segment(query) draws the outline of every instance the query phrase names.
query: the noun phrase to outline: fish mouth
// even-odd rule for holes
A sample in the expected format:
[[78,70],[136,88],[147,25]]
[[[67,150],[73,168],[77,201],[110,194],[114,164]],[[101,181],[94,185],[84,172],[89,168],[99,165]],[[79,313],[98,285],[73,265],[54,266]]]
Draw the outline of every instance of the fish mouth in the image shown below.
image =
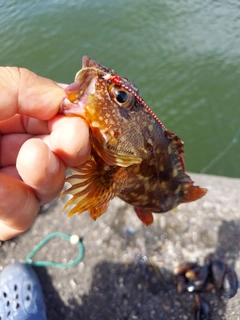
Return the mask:
[[67,116],[84,116],[84,110],[87,104],[88,97],[95,94],[95,88],[96,78],[93,74],[93,71],[86,70],[82,69],[78,74],[78,77],[75,82],[74,82],[65,88],[65,95],[60,106],[59,113],[63,114]]
[[108,73],[113,71],[99,64],[87,56],[83,56],[82,61],[82,69],[77,73],[75,78],[75,82],[71,84],[65,88],[65,95],[60,106],[59,113],[63,114],[67,116],[84,116],[84,110],[87,104],[88,96],[96,94],[95,88],[96,78],[97,75],[102,74],[104,75]]

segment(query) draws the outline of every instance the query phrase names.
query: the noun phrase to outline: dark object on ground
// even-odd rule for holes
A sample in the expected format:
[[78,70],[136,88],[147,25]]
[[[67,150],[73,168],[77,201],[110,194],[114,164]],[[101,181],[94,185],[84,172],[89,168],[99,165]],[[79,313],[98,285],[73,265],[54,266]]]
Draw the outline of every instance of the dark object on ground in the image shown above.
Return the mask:
[[[179,266],[175,269],[174,273],[176,277],[177,286],[177,290],[179,293],[188,292],[190,293],[195,292],[200,292],[211,291],[213,288],[218,294],[218,292],[228,299],[232,298],[236,295],[238,288],[238,281],[236,273],[234,269],[229,266],[224,262],[218,259],[214,259],[213,255],[209,255],[205,257],[205,262],[202,266],[196,263],[184,263]],[[210,313],[210,308],[207,302],[202,299],[198,294],[195,294],[194,302],[195,316],[196,320],[203,318],[205,320],[209,319]]]

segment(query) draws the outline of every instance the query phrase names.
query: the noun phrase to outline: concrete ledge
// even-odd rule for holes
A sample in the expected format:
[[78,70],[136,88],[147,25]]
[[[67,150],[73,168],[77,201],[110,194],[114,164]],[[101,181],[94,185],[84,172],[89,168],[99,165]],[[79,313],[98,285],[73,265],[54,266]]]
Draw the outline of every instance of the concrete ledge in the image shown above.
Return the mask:
[[[173,279],[173,269],[183,261],[195,261],[202,262],[206,254],[212,253],[234,267],[240,278],[240,180],[206,175],[191,174],[192,179],[200,186],[208,188],[208,194],[202,199],[192,203],[180,205],[176,210],[163,215],[155,215],[155,223],[148,227],[144,227],[134,214],[132,207],[127,205],[118,199],[113,199],[108,212],[95,222],[90,219],[87,213],[69,218],[61,213],[63,201],[55,201],[48,206],[44,207],[36,222],[30,230],[20,237],[1,244],[0,249],[0,266],[3,267],[15,260],[22,261],[32,249],[44,236],[57,231],[79,235],[84,238],[85,252],[84,260],[77,266],[65,269],[43,268],[35,268],[40,278],[45,293],[49,320],[80,320],[141,319],[145,320],[156,319],[193,319],[193,297],[189,294],[177,294]],[[213,292],[201,295],[210,303],[212,319],[240,319],[239,293],[233,298],[227,301],[222,300],[218,294]],[[53,240],[36,255],[36,260],[54,260],[61,261],[76,258],[76,248],[61,240]],[[150,266],[148,258],[158,267],[158,271]]]

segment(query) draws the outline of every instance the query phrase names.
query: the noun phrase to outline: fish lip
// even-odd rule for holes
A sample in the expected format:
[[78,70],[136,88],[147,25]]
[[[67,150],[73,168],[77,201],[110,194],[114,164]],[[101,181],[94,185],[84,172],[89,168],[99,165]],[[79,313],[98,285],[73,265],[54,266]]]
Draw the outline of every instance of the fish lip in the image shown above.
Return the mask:
[[78,115],[82,115],[84,114],[84,110],[85,104],[81,101],[80,100],[76,103],[72,103],[67,97],[64,97],[62,100],[61,105],[60,103],[59,113],[68,116]]

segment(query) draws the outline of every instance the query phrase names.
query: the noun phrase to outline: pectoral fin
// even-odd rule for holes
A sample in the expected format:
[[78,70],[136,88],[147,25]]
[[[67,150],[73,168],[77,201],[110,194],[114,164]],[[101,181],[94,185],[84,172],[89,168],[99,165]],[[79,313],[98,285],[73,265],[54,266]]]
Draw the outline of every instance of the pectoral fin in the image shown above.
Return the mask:
[[107,211],[109,204],[108,202],[101,205],[102,206],[94,207],[94,208],[89,211],[91,212],[89,212],[92,219],[95,220],[99,217],[104,213]]
[[118,144],[118,142],[116,138],[112,137],[104,137],[99,128],[97,128],[91,127],[91,130],[90,135],[94,148],[98,154],[107,164],[112,165],[116,165],[122,167],[127,167],[134,164],[139,164],[142,162],[142,158],[141,158],[136,155],[127,154],[121,153],[113,148],[112,149],[113,146]]
[[80,214],[85,211],[89,211],[91,217],[95,220],[104,213],[107,209],[109,201],[120,193],[126,185],[128,177],[126,170],[115,166],[114,167],[106,166],[99,167],[92,156],[86,163],[78,168],[70,169],[72,174],[65,180],[71,184],[71,187],[61,194],[62,197],[67,194],[71,194],[73,196],[65,205],[63,211],[70,205],[74,205],[74,206],[67,215],[71,216],[76,213]]

